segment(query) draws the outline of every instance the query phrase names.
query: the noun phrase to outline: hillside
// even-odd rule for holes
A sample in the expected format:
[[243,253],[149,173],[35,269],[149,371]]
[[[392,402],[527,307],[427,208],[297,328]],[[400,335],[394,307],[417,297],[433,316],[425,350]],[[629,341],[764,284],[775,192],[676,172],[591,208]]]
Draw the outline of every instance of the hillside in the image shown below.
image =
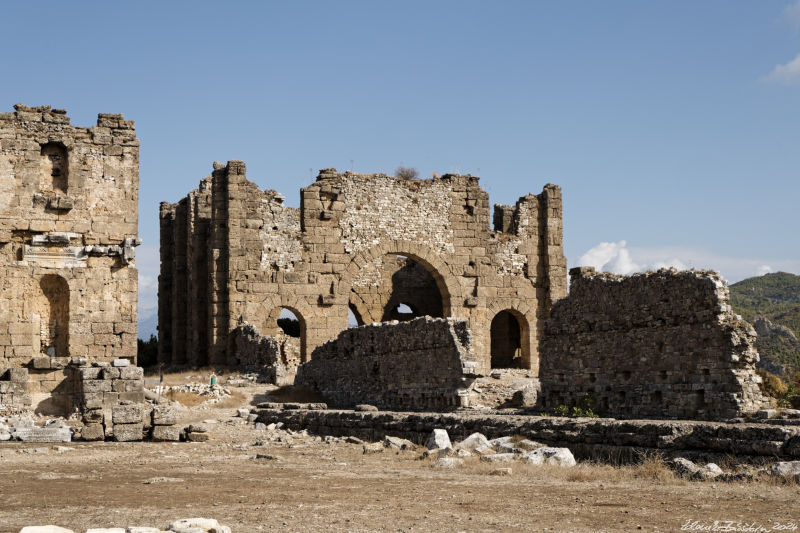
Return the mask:
[[788,366],[795,370],[800,370],[800,341],[797,336],[800,332],[800,276],[783,272],[779,272],[757,277],[749,278],[730,286],[732,309],[754,325],[759,333],[757,347],[768,368],[773,364]]

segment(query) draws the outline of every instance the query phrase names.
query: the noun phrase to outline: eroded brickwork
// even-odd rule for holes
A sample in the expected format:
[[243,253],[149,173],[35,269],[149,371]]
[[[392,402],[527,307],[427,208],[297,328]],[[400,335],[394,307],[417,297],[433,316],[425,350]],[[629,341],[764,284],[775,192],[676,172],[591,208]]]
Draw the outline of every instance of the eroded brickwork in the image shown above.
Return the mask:
[[475,378],[479,377],[477,370],[478,365],[471,336],[465,320],[420,318],[405,322],[391,322],[353,328],[343,332],[336,340],[328,342],[314,350],[311,360],[299,366],[294,385],[320,392],[330,407],[351,408],[358,404],[370,404],[386,410],[437,410],[469,406],[469,390]]
[[28,368],[27,390],[36,408],[70,410],[77,390],[66,367],[73,357],[106,362],[119,358],[136,359],[137,272],[134,261],[134,248],[138,243],[138,169],[139,145],[132,122],[117,114],[99,114],[96,126],[85,128],[73,126],[63,110],[17,105],[14,113],[0,113],[0,367]]
[[756,411],[763,402],[755,369],[758,354],[754,347],[755,330],[730,309],[728,284],[715,272],[662,270],[627,277],[606,273],[597,273],[590,267],[570,269],[571,283],[569,296],[553,305],[542,345],[543,355],[540,376],[543,407],[550,409],[560,405],[577,405],[585,393],[593,394],[597,409],[611,417],[728,419]]
[[283,196],[272,190],[263,191],[246,179],[244,162],[232,160],[225,165],[215,162],[213,174],[178,204],[161,204],[161,274],[159,280],[159,341],[161,362],[172,364],[237,364],[233,330],[241,323],[253,324],[262,335],[277,336],[282,332],[276,322],[285,307],[301,320],[300,358],[307,361],[314,349],[347,329],[349,310],[364,323],[388,319],[407,319],[397,307],[403,303],[417,315],[464,318],[474,337],[475,352],[482,372],[490,369],[491,321],[500,311],[509,311],[519,332],[519,346],[511,347],[519,356],[506,359],[535,372],[538,368],[538,343],[550,303],[566,295],[566,265],[562,245],[561,188],[548,184],[540,195],[525,195],[513,206],[495,206],[495,230],[491,230],[489,198],[474,176],[449,175],[427,180],[407,180],[379,174],[337,173],[333,168],[321,171],[315,182],[300,191],[301,208],[285,207]]

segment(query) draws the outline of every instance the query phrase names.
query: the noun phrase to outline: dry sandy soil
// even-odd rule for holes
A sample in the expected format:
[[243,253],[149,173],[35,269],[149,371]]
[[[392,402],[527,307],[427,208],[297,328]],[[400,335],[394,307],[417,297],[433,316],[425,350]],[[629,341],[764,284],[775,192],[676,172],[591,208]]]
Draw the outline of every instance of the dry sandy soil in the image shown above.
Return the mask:
[[[775,522],[794,529],[800,521],[800,486],[766,482],[738,483],[691,482],[671,477],[658,468],[613,467],[581,464],[573,469],[512,463],[512,475],[491,475],[493,467],[473,459],[455,470],[436,469],[418,450],[364,454],[361,445],[342,442],[327,443],[318,438],[257,430],[235,415],[234,407],[204,409],[200,406],[182,411],[182,423],[212,420],[209,443],[69,443],[62,452],[51,445],[0,442],[0,532],[15,532],[27,524],[56,524],[81,532],[90,527],[163,526],[176,519],[197,516],[215,518],[239,532],[274,531],[583,531],[687,531],[686,521],[698,521],[697,526],[712,527],[715,520],[760,525],[764,531],[776,531]],[[247,406],[264,386],[241,388],[243,406]],[[255,459],[256,454],[270,454],[280,459]],[[720,528],[716,531],[746,531]]]

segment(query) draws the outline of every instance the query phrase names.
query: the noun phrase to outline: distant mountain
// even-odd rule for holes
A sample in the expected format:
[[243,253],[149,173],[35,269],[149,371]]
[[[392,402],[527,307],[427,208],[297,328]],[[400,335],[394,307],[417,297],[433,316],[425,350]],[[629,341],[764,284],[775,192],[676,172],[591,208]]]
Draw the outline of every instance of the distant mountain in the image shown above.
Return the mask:
[[756,344],[763,361],[763,366],[774,373],[780,373],[781,367],[787,367],[800,371],[800,341],[797,337],[800,333],[800,276],[783,272],[779,272],[746,279],[730,286],[731,292],[731,305],[734,311],[753,324],[759,335]]
[[149,339],[151,335],[157,336],[158,334],[157,330],[158,318],[157,309],[150,309],[148,310],[140,310],[140,316],[138,322],[138,338],[145,340]]

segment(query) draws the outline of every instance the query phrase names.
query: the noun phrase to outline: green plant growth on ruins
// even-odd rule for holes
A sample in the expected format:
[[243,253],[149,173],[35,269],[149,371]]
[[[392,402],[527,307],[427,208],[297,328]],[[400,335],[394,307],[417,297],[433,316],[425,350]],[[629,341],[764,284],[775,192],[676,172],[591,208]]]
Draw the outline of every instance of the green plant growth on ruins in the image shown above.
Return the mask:
[[596,402],[596,398],[593,393],[590,392],[585,394],[581,397],[576,405],[568,406],[563,404],[555,407],[551,413],[555,416],[577,418],[579,417],[598,418],[602,416],[597,409]]
[[781,408],[800,408],[800,371],[795,371],[791,377],[785,381],[778,376],[764,369],[758,369],[758,373],[762,380],[761,386],[762,392],[776,400],[776,407]]

